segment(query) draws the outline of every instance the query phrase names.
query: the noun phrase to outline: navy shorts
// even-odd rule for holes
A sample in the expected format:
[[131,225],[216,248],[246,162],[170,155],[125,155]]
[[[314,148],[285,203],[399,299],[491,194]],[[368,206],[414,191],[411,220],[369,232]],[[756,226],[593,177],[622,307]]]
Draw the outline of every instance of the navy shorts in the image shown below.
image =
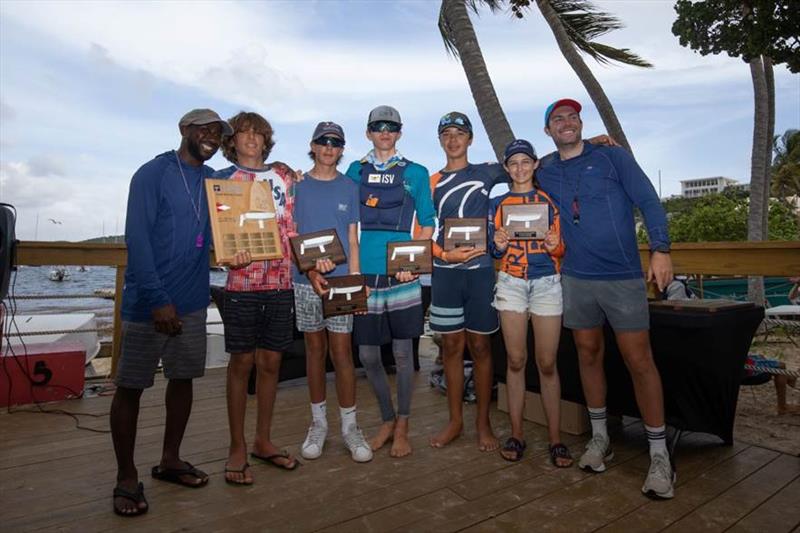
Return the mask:
[[432,279],[432,302],[430,308],[430,330],[441,333],[452,333],[464,330],[480,334],[491,334],[499,329],[497,310],[492,306],[496,275],[494,268],[460,269],[435,267]]
[[367,315],[354,315],[353,336],[356,345],[382,345],[390,342],[394,339],[411,339],[421,336],[423,332],[423,313],[420,280],[402,283],[391,277],[371,274],[365,276],[365,282],[370,288]]
[[231,354],[252,352],[258,349],[280,352],[284,351],[290,347],[294,338],[294,294],[292,289],[251,292],[240,292],[226,291],[223,318],[225,337],[225,350]]

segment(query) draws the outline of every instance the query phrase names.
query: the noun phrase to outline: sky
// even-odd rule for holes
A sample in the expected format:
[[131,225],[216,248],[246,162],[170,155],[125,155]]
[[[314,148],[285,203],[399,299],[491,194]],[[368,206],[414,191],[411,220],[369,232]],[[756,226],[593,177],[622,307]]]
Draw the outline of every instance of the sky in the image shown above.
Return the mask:
[[[347,139],[343,166],[370,149],[364,133],[368,111],[378,105],[389,104],[399,109],[405,126],[399,152],[434,172],[445,164],[435,131],[439,116],[454,109],[470,115],[476,130],[470,158],[474,163],[495,159],[458,60],[446,53],[437,26],[439,0],[378,1],[334,0],[90,2],[0,0],[0,202],[14,204],[18,212],[17,237],[22,240],[77,240],[123,233],[129,181],[136,169],[156,155],[179,146],[178,120],[189,109],[208,106],[227,119],[243,109],[259,112],[273,124],[276,144],[270,157],[301,169],[309,168],[308,143],[316,122],[329,119],[343,125]],[[618,16],[626,27],[601,38],[601,42],[631,49],[655,65],[653,69],[601,65],[586,59],[614,106],[637,159],[656,187],[663,197],[680,193],[680,180],[721,175],[748,183],[752,140],[753,96],[749,68],[743,61],[725,56],[702,56],[680,46],[670,29],[675,18],[672,1],[648,0],[598,1],[597,6]],[[552,142],[543,132],[543,109],[561,96],[583,101],[584,136],[605,131],[580,81],[562,57],[546,24],[535,9],[523,20],[484,10],[471,17],[496,91],[516,136],[530,140],[541,155],[553,150]],[[800,78],[781,66],[776,68],[776,133],[800,126]],[[208,162],[214,169],[229,166],[221,152]]]

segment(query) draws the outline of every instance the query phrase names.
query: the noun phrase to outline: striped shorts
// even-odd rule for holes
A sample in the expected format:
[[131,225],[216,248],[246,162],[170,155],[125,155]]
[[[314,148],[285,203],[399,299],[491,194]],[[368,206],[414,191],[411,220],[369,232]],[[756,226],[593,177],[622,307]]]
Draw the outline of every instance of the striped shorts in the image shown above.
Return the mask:
[[244,292],[226,291],[223,317],[226,351],[232,354],[253,352],[257,349],[282,352],[290,347],[294,339],[294,297],[292,289],[282,289],[253,292]]
[[179,317],[182,322],[182,333],[173,337],[155,331],[153,322],[138,322],[122,321],[122,337],[120,358],[114,383],[120,387],[135,389],[143,389],[151,387],[154,381],[154,375],[161,359],[165,378],[170,379],[194,379],[204,375],[206,356],[206,317],[207,309],[202,309]]
[[316,332],[326,329],[334,333],[350,334],[352,330],[353,324],[353,315],[343,315],[327,318],[323,318],[322,300],[314,291],[310,284],[294,282],[294,289],[296,324],[299,331],[304,332]]
[[411,339],[421,336],[423,332],[423,313],[421,293],[421,286],[418,280],[402,283],[392,277],[371,274],[364,276],[366,284],[370,287],[367,315],[354,315],[353,337],[356,345],[380,345],[388,343],[395,339]]

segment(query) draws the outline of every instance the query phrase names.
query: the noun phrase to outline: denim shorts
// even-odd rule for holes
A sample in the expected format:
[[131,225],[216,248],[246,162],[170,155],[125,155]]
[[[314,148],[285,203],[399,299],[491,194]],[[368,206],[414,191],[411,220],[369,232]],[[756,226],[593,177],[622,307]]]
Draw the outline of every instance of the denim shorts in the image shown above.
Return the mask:
[[614,331],[638,331],[649,330],[649,309],[645,282],[643,278],[619,280],[586,280],[564,275],[562,279],[564,298],[564,326],[571,329],[589,329],[603,326],[607,319]]
[[562,314],[563,308],[560,275],[556,274],[527,280],[515,277],[505,272],[499,272],[497,280],[493,305],[498,311],[510,311],[533,314],[541,316],[558,316]]

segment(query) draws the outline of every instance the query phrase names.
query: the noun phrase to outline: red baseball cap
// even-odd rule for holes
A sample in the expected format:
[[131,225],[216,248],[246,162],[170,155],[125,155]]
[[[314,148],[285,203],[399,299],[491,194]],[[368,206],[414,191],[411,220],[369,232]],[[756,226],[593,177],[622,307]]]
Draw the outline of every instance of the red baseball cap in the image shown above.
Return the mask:
[[570,107],[580,114],[582,108],[581,104],[575,100],[567,98],[563,98],[556,101],[548,106],[545,113],[544,118],[545,127],[547,127],[549,123],[549,118],[552,112],[559,107],[566,106]]

